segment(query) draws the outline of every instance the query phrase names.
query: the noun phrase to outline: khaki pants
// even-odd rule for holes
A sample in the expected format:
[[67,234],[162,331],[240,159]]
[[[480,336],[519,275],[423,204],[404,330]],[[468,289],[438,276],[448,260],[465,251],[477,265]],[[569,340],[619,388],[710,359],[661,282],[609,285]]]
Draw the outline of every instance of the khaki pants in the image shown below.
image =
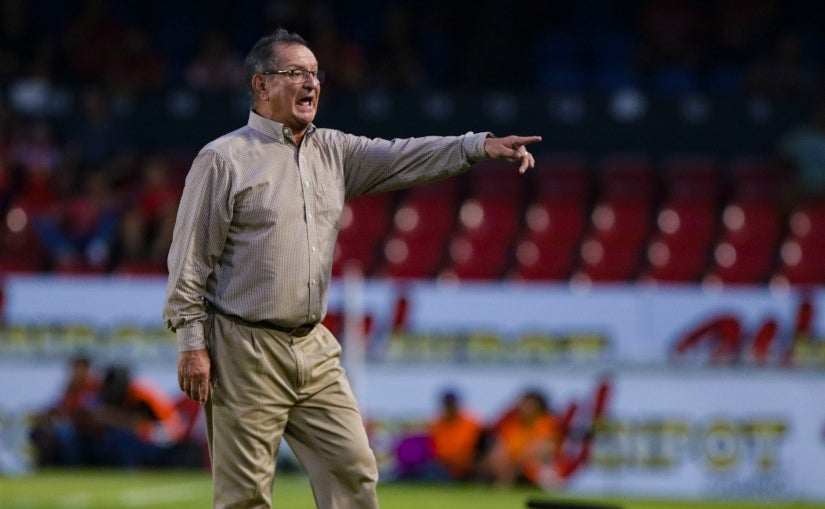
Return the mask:
[[320,509],[377,508],[376,485],[378,476],[375,458],[369,446],[364,426],[348,381],[339,362],[341,347],[330,331],[320,325],[305,337],[295,338],[278,331],[241,324],[221,314],[213,314],[206,323],[206,335],[212,360],[213,384],[210,398],[206,405],[207,427],[213,475],[213,500],[215,509],[267,509],[272,507],[272,492],[278,447],[283,436],[309,474],[316,505]]

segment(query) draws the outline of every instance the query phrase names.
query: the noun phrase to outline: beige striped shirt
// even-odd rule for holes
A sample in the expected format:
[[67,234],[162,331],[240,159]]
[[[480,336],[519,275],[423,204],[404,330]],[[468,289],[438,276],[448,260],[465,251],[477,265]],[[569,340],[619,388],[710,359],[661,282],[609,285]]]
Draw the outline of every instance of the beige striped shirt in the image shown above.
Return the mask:
[[285,328],[320,321],[325,317],[333,257],[344,200],[363,194],[400,189],[459,174],[486,156],[483,143],[487,133],[448,137],[430,137],[388,140],[358,137],[335,130],[310,127],[299,147],[295,145],[288,127],[250,112],[248,125],[208,143],[197,155],[187,176],[179,208],[168,260],[169,276],[163,317],[168,327],[176,333],[180,351],[206,348],[203,326],[206,317],[205,300],[224,313],[253,322],[268,322]]

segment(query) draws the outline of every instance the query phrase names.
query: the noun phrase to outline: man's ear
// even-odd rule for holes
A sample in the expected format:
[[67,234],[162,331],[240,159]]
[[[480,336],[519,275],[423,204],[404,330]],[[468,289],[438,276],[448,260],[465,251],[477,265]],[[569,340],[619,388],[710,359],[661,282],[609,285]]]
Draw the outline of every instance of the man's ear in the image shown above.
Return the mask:
[[259,95],[266,90],[266,81],[262,75],[258,74],[253,76],[252,82],[253,88],[257,95]]

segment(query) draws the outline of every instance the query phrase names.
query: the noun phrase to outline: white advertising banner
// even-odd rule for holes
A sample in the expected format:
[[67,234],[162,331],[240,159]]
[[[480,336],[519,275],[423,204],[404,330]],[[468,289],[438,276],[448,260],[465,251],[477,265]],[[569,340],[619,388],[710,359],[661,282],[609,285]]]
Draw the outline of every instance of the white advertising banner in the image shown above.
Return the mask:
[[[374,361],[519,362],[601,362],[643,365],[669,363],[703,363],[825,366],[825,341],[819,341],[825,328],[825,294],[824,290],[773,292],[765,288],[730,289],[709,292],[699,287],[608,286],[580,289],[559,285],[491,284],[440,285],[433,283],[396,283],[385,281],[366,281],[363,298],[368,356]],[[144,336],[157,337],[165,329],[160,316],[166,287],[163,278],[9,277],[4,284],[3,325],[37,330],[35,335],[60,335],[61,326],[73,328],[71,336],[84,327],[96,333],[101,340],[130,335],[122,330],[144,329]],[[331,288],[327,325],[342,338],[343,332],[344,290],[338,281]]]
[[[821,483],[821,473],[825,471],[825,377],[809,372],[726,368],[622,369],[607,373],[586,369],[550,368],[531,366],[507,369],[473,366],[461,366],[446,370],[431,366],[399,368],[376,366],[369,369],[368,386],[362,405],[369,416],[398,421],[413,421],[434,415],[439,394],[447,387],[460,393],[465,404],[490,423],[512,405],[524,389],[539,389],[547,395],[555,412],[562,416],[575,405],[581,417],[574,420],[577,436],[568,437],[563,460],[574,463],[566,487],[574,492],[672,497],[769,498],[799,498],[825,500],[825,483]],[[589,454],[580,456],[588,438],[582,439],[582,430],[593,429]],[[594,418],[596,402],[601,406],[601,418]]]
[[[709,292],[697,287],[601,287],[584,290],[557,285],[520,285],[488,284],[453,286],[366,281],[363,302],[368,361],[358,387],[363,414],[375,422],[424,422],[434,415],[439,394],[446,388],[458,389],[467,405],[491,422],[527,388],[539,388],[551,398],[553,408],[562,415],[576,403],[575,429],[564,449],[569,489],[584,493],[627,493],[636,495],[805,498],[825,500],[825,369],[823,342],[825,294],[822,290],[778,293],[756,288]],[[35,340],[44,348],[82,338],[84,346],[122,344],[124,340],[164,343],[165,351],[153,358],[129,357],[140,375],[151,377],[170,391],[176,391],[174,337],[160,333],[165,280],[121,279],[13,277],[3,283],[3,323],[0,345],[0,386],[11,388],[0,395],[0,411],[29,410],[50,400],[64,369],[59,357],[36,355],[25,361],[3,354]],[[344,290],[337,282],[331,290],[328,326],[343,338]],[[377,453],[386,455],[391,450],[393,434],[375,435]],[[114,359],[110,352],[98,359]]]

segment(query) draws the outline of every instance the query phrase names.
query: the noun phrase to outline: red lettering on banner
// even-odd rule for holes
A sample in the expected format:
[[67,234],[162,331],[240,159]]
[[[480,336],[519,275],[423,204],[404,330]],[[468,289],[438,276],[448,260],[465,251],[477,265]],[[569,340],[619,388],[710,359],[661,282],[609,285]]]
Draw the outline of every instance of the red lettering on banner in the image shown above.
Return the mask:
[[563,480],[567,480],[588,463],[592,449],[596,426],[605,417],[611,392],[611,380],[602,378],[597,385],[590,403],[590,408],[585,408],[574,400],[569,403],[561,419],[560,430],[559,454],[556,461],[556,473]]
[[776,347],[779,340],[780,322],[774,317],[767,317],[755,327],[751,329],[752,334],[747,333],[740,317],[726,313],[715,316],[700,323],[686,332],[674,344],[672,351],[672,360],[677,361],[691,353],[703,348],[708,350],[707,363],[713,365],[728,365],[743,362],[763,366],[770,363],[787,365],[795,363],[795,355],[802,344],[809,345],[813,344],[813,326],[815,311],[810,295],[803,293],[796,311],[795,321],[791,338]]

